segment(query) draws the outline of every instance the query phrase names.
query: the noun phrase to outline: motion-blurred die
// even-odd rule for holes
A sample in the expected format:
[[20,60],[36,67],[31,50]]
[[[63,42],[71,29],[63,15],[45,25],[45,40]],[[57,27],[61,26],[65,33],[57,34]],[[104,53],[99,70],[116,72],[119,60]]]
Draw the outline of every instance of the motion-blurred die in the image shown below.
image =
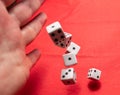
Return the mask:
[[77,64],[77,59],[75,54],[71,53],[66,53],[68,54],[64,54],[63,57],[65,66],[69,66]]
[[76,44],[77,43],[72,42],[71,42],[69,46],[67,47],[67,51],[71,53],[74,53],[75,55],[79,52],[80,48],[81,47]]
[[65,43],[66,46],[64,47],[68,47],[70,45],[72,37],[72,34],[65,32],[64,32],[66,40]]
[[47,26],[46,29],[51,38],[56,45],[61,47],[64,48],[65,46],[65,40],[66,40],[64,32],[59,22],[57,21]]
[[74,70],[74,68],[69,68],[65,69],[62,69],[61,74],[61,81],[66,85],[75,84],[76,82],[76,74]]
[[90,70],[89,68],[88,74],[88,78],[92,79],[99,80],[101,75],[101,71],[95,68],[91,68]]

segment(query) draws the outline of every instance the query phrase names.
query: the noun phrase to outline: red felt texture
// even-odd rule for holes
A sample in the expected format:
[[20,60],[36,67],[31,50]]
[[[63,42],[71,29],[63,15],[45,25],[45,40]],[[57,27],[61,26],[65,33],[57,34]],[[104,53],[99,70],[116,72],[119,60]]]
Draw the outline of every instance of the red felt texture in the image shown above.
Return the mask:
[[[39,10],[38,12],[42,11],[46,13],[48,17],[48,19],[45,25],[36,39],[28,46],[26,51],[28,52],[35,48],[38,48],[41,52],[41,57],[31,71],[30,77],[22,91],[19,93],[22,95],[120,95],[120,76],[119,78],[120,72],[120,1],[118,0],[46,0],[46,1]],[[79,53],[77,55],[78,64],[74,66],[71,67],[75,68],[75,70],[77,74],[77,83],[74,85],[67,85],[67,86],[62,83],[60,79],[61,70],[65,68],[62,56],[65,53],[66,49],[61,48],[54,45],[54,44],[50,38],[46,30],[46,26],[54,22],[59,21],[63,27],[64,31],[72,34],[72,41],[79,45],[80,45],[81,49]],[[102,71],[101,78],[98,82],[87,79],[87,77],[88,69],[94,67],[101,70]]]

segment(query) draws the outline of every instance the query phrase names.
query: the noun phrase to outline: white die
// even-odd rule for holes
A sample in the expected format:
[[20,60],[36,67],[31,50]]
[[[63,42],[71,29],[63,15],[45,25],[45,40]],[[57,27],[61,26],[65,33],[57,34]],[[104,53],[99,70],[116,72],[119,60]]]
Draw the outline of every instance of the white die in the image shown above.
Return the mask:
[[74,53],[75,55],[79,52],[80,48],[80,46],[79,46],[73,42],[72,41],[68,47],[67,46],[67,51],[71,53]]
[[101,75],[101,71],[95,68],[91,68],[90,70],[89,68],[88,74],[88,78],[92,79],[99,80]]
[[69,68],[65,69],[62,69],[61,74],[61,81],[66,85],[75,84],[76,82],[76,74],[74,70],[74,68]]
[[68,47],[70,45],[72,37],[72,34],[65,32],[64,32],[66,40],[65,43],[66,47]]
[[47,26],[46,29],[54,43],[58,46],[63,47],[61,48],[65,48],[65,44],[66,38],[62,28],[59,22],[57,21]]
[[75,54],[71,53],[66,53],[68,54],[64,54],[63,57],[65,66],[69,66],[77,64],[77,59]]
[[65,32],[64,31],[65,39],[62,40],[62,39],[59,41],[58,41],[57,45],[64,48],[68,47],[70,45],[72,37],[72,34]]
[[62,28],[59,22],[57,21],[47,26],[46,29],[48,33],[51,33],[57,30],[62,29]]

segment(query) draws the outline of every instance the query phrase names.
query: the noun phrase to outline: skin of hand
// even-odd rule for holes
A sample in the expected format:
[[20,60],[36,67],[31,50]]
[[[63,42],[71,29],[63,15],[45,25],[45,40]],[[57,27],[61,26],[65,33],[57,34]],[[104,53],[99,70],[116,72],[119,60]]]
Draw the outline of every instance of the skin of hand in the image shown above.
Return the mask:
[[46,20],[47,17],[45,13],[41,13],[32,21],[28,23],[28,20],[33,14],[41,5],[43,2],[43,0],[23,0],[12,7],[8,10],[7,8],[16,1],[14,0],[0,0],[0,95],[15,95],[15,94],[26,82],[29,76],[30,72],[31,69],[36,62],[40,56],[40,52],[36,49],[27,54],[26,55],[25,49],[28,44],[37,36],[40,30],[44,24]]

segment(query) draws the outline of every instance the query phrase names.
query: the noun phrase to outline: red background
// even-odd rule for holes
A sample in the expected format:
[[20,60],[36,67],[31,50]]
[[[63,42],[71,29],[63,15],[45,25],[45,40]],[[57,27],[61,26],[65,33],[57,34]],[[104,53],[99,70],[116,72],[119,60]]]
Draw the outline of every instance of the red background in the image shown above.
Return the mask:
[[[39,12],[43,11],[44,12],[48,15],[48,19],[47,22],[36,39],[27,48],[27,53],[35,48],[37,48],[41,51],[42,55],[38,62],[37,62],[35,67],[32,69],[30,77],[26,85],[21,93],[21,95],[120,95],[120,76],[119,78],[120,72],[120,1],[118,0],[46,0],[46,1],[43,6],[39,9]],[[77,74],[77,83],[74,85],[68,86],[64,85],[60,80],[60,77],[61,69],[66,68],[63,61],[62,56],[64,54],[65,50],[54,45],[52,41],[44,28],[48,25],[56,21],[59,21],[65,31],[71,33],[73,36],[72,41],[76,43],[81,46],[81,49],[77,56],[78,62],[78,64],[74,66],[75,70]],[[91,82],[91,80],[87,79],[87,73],[89,68],[90,68],[93,67],[100,69],[102,72],[101,78],[99,82]]]

